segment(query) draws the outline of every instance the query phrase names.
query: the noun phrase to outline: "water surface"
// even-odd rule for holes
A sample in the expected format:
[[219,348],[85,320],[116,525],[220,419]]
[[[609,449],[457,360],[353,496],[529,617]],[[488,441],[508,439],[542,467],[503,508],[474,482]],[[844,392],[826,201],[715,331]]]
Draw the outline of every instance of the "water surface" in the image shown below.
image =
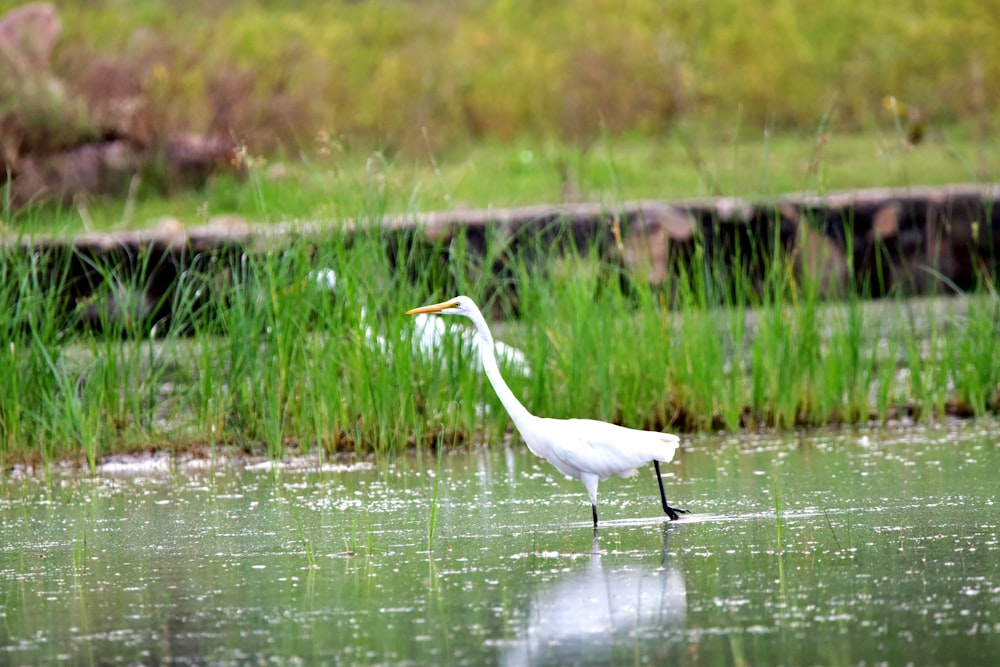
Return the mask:
[[222,461],[107,466],[94,476],[56,470],[47,475],[7,473],[0,492],[0,663],[147,663],[533,664],[984,664],[1000,650],[999,436],[996,423],[980,421],[927,429],[819,432],[801,436],[707,437],[685,441],[679,460],[666,467],[670,503],[693,511],[677,523],[664,520],[651,467],[634,478],[604,481],[600,489],[601,529],[595,539],[584,488],[533,457],[522,446],[350,465],[303,461],[288,465],[236,465]]

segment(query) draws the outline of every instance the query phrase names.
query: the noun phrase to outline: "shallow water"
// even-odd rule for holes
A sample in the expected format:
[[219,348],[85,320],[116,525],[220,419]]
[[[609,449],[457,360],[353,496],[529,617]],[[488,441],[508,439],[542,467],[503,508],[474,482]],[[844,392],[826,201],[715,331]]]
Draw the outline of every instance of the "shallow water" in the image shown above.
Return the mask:
[[108,465],[95,476],[65,473],[5,477],[0,501],[0,664],[178,663],[581,664],[985,664],[1000,650],[999,429],[990,421],[935,429],[821,432],[802,436],[699,438],[685,443],[678,461],[666,467],[670,502],[693,512],[678,522],[664,521],[651,467],[632,479],[604,481],[600,490],[601,528],[595,540],[585,490],[520,447],[348,466],[301,462],[288,466],[151,462]]

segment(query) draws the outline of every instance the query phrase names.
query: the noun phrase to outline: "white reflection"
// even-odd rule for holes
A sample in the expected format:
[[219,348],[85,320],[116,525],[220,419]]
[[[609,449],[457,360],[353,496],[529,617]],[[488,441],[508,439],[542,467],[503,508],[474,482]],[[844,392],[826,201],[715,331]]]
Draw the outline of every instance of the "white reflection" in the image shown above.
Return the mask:
[[686,588],[682,574],[669,563],[667,545],[669,526],[664,526],[661,567],[652,567],[638,562],[611,569],[603,564],[598,537],[594,538],[589,566],[584,570],[570,572],[557,583],[539,590],[531,606],[522,637],[505,652],[502,664],[515,665],[613,664],[616,646],[632,646],[644,639],[655,639],[683,626],[686,613]]

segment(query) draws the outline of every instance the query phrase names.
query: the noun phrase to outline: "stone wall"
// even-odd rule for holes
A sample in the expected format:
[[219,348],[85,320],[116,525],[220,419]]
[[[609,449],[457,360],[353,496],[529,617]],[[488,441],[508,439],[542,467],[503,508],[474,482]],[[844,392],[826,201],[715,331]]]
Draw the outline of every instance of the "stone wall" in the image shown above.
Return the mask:
[[[247,254],[280,251],[294,240],[309,239],[318,244],[334,235],[376,235],[401,278],[426,274],[428,266],[438,266],[436,290],[450,294],[448,262],[457,242],[461,243],[470,270],[489,271],[504,277],[495,283],[509,290],[516,306],[517,276],[512,259],[544,272],[554,258],[570,250],[600,257],[624,289],[640,282],[672,290],[678,274],[707,269],[721,290],[734,270],[742,271],[752,284],[761,286],[775,257],[792,267],[799,282],[814,279],[824,297],[837,298],[853,290],[864,296],[946,294],[973,289],[981,281],[996,278],[1000,269],[1000,224],[994,224],[1000,185],[956,185],[947,187],[852,191],[821,196],[791,195],[770,201],[719,199],[673,202],[641,201],[610,207],[594,204],[442,212],[405,216],[388,216],[379,221],[250,225],[240,218],[217,218],[207,226],[187,228],[175,220],[152,230],[7,241],[6,251],[41,257],[54,276],[66,275],[61,303],[85,323],[112,312],[146,323],[171,324],[171,298],[180,275],[189,272],[203,276],[201,299],[211,290],[226,289],[231,273]],[[120,285],[143,285],[143,294],[124,295],[106,288],[109,275]]]

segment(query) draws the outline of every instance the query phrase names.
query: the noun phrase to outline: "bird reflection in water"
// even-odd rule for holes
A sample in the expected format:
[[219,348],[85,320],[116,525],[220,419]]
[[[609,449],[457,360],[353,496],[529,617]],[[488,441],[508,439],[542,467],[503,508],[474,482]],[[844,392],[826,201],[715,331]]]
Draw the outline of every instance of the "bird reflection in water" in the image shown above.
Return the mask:
[[659,567],[633,562],[612,565],[603,561],[598,538],[594,538],[589,564],[584,569],[570,572],[554,584],[542,587],[535,593],[521,637],[509,645],[502,658],[502,665],[524,665],[611,664],[650,660],[654,664],[664,664],[670,656],[680,658],[684,649],[683,643],[666,641],[670,633],[683,629],[686,612],[686,586],[681,572],[672,566],[668,553],[669,524],[664,524],[661,563]]

